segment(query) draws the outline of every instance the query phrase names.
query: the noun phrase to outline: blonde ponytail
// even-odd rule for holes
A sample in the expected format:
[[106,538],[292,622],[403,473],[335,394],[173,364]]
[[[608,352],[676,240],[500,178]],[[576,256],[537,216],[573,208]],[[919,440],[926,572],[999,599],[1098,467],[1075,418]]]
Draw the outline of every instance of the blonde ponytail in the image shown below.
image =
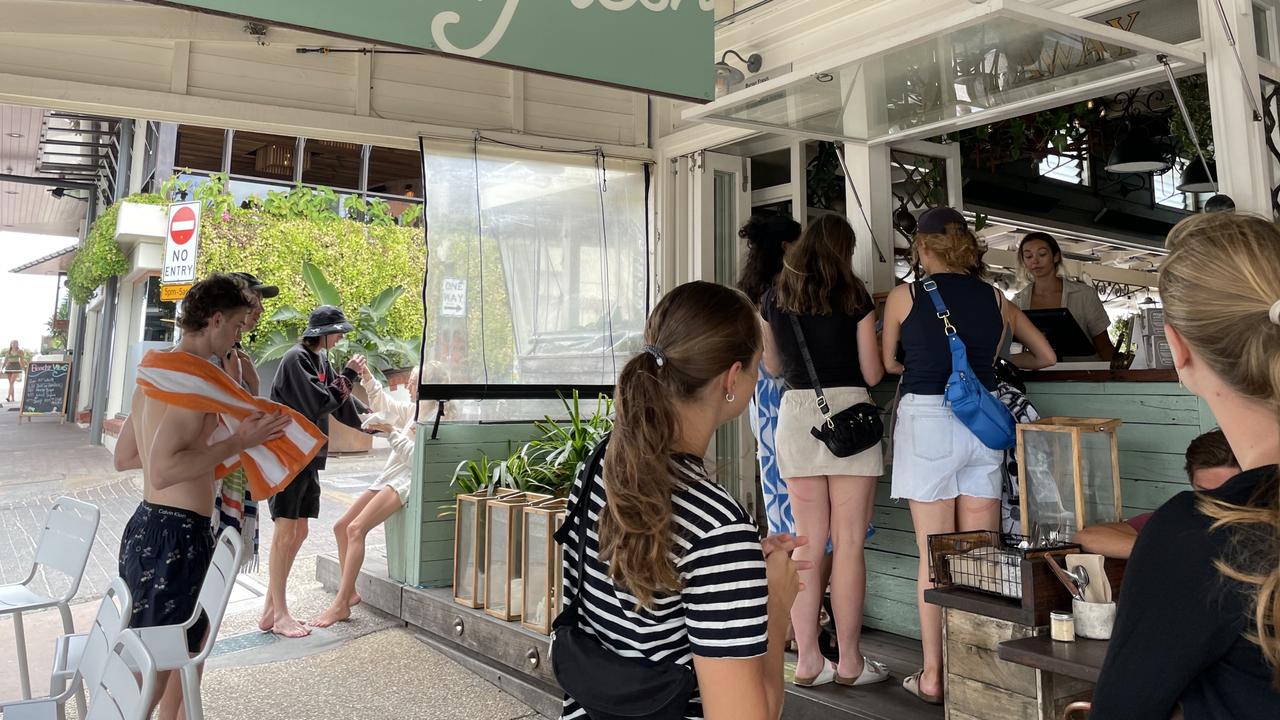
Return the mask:
[[[1160,269],[1159,285],[1167,324],[1176,329],[1204,361],[1234,391],[1270,406],[1280,427],[1280,325],[1271,321],[1271,309],[1280,298],[1280,228],[1268,220],[1236,213],[1215,213],[1195,216],[1179,223],[1169,235],[1170,254]],[[1273,669],[1273,685],[1280,691],[1280,473],[1248,505],[1237,505],[1202,496],[1199,507],[1213,520],[1213,529],[1232,529],[1232,546],[1228,556],[1218,561],[1218,567],[1224,576],[1244,585],[1253,594],[1251,611],[1253,626],[1250,636]]]

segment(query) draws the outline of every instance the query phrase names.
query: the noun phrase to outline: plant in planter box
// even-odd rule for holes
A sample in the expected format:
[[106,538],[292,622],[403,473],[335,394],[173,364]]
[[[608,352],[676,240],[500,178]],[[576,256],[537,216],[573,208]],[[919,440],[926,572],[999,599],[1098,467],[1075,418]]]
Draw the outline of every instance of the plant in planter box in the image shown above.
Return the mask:
[[[397,285],[383,290],[368,304],[360,307],[349,319],[355,329],[344,337],[330,352],[330,358],[335,367],[342,367],[354,354],[364,355],[368,361],[371,372],[382,381],[386,381],[386,372],[412,367],[418,354],[419,340],[395,337],[388,327],[389,312],[405,291],[405,287]],[[306,325],[307,315],[295,307],[287,305],[278,309],[268,320],[286,324],[285,329],[272,332],[259,350],[257,361],[264,362],[280,357],[297,342]],[[304,262],[302,275],[304,283],[318,303],[343,307],[341,295],[320,269],[309,262]]]
[[581,411],[579,394],[575,391],[571,399],[561,398],[568,420],[560,422],[548,417],[534,424],[543,436],[527,444],[519,453],[526,461],[531,483],[556,496],[564,497],[573,484],[581,467],[599,442],[613,428],[612,401],[603,395],[598,398],[594,413],[587,418]]

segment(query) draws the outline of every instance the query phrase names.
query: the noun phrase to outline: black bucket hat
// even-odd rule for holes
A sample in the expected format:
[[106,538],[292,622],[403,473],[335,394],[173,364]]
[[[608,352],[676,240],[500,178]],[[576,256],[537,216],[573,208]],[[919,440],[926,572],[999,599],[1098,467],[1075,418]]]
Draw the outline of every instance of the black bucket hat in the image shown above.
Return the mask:
[[248,289],[258,294],[260,297],[265,299],[277,297],[279,294],[279,289],[277,286],[264,284],[253,275],[246,272],[233,272],[232,275],[242,280],[248,285]]
[[351,332],[354,328],[347,320],[341,309],[330,305],[321,305],[313,310],[309,318],[308,327],[302,336],[306,339],[334,334],[343,334]]

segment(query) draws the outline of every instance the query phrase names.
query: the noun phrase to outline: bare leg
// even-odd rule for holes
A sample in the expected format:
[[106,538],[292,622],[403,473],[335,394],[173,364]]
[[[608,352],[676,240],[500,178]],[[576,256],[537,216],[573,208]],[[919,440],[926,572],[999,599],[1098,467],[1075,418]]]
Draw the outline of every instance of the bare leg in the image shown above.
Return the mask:
[[828,483],[833,551],[831,582],[832,605],[840,652],[839,675],[857,678],[863,670],[863,659],[860,649],[860,643],[866,587],[866,567],[864,549],[868,514],[867,509],[873,503],[877,477],[831,476]]
[[[356,519],[374,497],[376,493],[372,492],[363,492],[335,524],[333,530],[338,550],[338,556],[340,571],[347,566],[348,529],[352,521]],[[360,596],[352,591],[349,604],[352,608],[361,601]]]
[[930,577],[927,539],[928,535],[955,532],[956,501],[953,499],[933,502],[909,501],[919,553],[917,588],[917,600],[921,626],[921,636],[924,664],[918,687],[924,693],[939,697],[943,691],[943,645],[941,609],[924,601],[924,591],[933,587]]
[[156,687],[161,687],[160,697],[156,699],[156,720],[182,720],[182,676],[173,670],[156,675]]
[[271,631],[279,635],[294,638],[303,637],[309,634],[309,630],[290,615],[287,604],[287,580],[297,553],[308,532],[307,519],[292,519],[280,518],[275,520],[275,533],[269,559],[269,596],[274,615]]
[[998,530],[1000,526],[1000,501],[996,499],[961,496],[957,498],[956,531],[963,532],[983,530],[994,531]]
[[367,492],[362,495],[363,507],[356,517],[346,522],[346,560],[342,565],[342,576],[336,596],[331,606],[310,624],[317,627],[326,627],[349,618],[357,580],[365,555],[365,540],[370,531],[384,522],[402,507],[399,495],[394,488],[384,487],[375,493]]
[[828,497],[828,481],[826,476],[786,478],[796,524],[797,534],[808,538],[808,543],[794,551],[793,557],[798,560],[812,562],[813,568],[801,572],[801,580],[804,584],[791,609],[792,624],[796,639],[798,655],[795,675],[806,679],[818,675],[823,669],[826,661],[818,646],[818,616],[821,603],[826,587],[818,578],[829,533],[830,511]]

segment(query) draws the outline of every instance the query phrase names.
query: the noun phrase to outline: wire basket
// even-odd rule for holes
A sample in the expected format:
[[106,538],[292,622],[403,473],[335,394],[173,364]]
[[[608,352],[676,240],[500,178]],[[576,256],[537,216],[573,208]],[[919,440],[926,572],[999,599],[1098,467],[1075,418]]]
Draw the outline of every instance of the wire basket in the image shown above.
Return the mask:
[[1022,599],[1024,583],[1024,561],[1051,553],[1056,554],[1080,550],[1078,545],[1062,542],[1041,543],[1033,546],[1031,540],[1025,536],[988,531],[972,531],[928,536],[931,577],[938,588],[961,587],[1013,599]]

